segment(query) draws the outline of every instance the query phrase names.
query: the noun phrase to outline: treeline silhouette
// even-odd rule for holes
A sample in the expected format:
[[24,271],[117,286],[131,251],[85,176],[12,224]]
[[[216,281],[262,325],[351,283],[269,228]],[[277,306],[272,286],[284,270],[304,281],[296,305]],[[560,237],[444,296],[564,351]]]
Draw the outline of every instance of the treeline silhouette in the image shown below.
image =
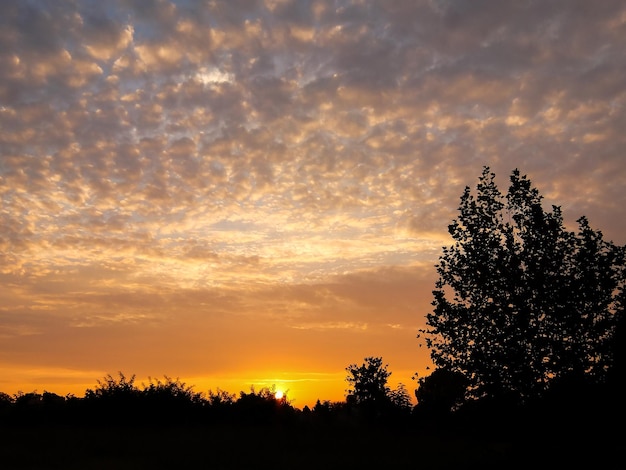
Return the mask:
[[87,389],[83,398],[71,394],[63,396],[49,391],[9,394],[0,392],[0,423],[23,424],[107,424],[114,425],[151,424],[218,424],[226,422],[233,424],[284,424],[300,422],[323,422],[357,420],[366,421],[408,418],[411,413],[410,404],[388,401],[374,409],[367,402],[318,400],[313,407],[305,406],[302,410],[293,406],[287,394],[277,399],[275,387],[252,388],[247,392],[231,393],[221,389],[210,390],[206,393],[195,391],[193,385],[165,376],[163,380],[150,379],[148,384],[137,385],[135,375],[128,376],[118,371],[118,376],[108,375],[101,379],[93,389]]
[[[179,463],[180,459],[194,465],[204,464],[203,449],[209,449],[213,458],[220,462],[218,468],[238,468],[255,464],[259,468],[287,468],[295,464],[302,468],[365,468],[369,465],[402,465],[412,463],[417,452],[434,453],[420,458],[423,463],[439,468],[519,468],[540,464],[537,468],[557,468],[561,465],[580,464],[606,465],[622,457],[623,433],[611,425],[624,412],[622,386],[616,382],[591,387],[588,383],[564,384],[542,399],[522,406],[503,399],[475,401],[459,407],[449,406],[456,400],[459,389],[458,377],[442,369],[436,371],[415,391],[419,401],[415,406],[405,403],[404,386],[392,391],[386,385],[387,371],[380,358],[367,358],[362,366],[349,365],[347,381],[351,386],[344,401],[318,400],[313,407],[295,408],[286,396],[277,399],[273,386],[236,394],[219,389],[202,393],[178,379],[150,380],[148,384],[137,385],[134,375],[107,375],[81,397],[59,395],[48,391],[0,395],[0,451],[6,445],[12,468],[101,468],[102,462],[108,461],[116,468],[144,468],[148,460],[158,467],[165,461]],[[157,454],[146,460],[145,454],[158,451],[164,445],[179,458]],[[68,442],[82,446],[80,450],[63,451]],[[40,455],[29,455],[28,448],[36,443]],[[275,462],[280,456],[290,462]],[[334,459],[343,464],[328,465]]]
[[135,375],[128,376],[119,371],[117,378],[109,374],[97,382],[97,386],[87,390],[82,398],[71,394],[63,396],[48,391],[23,393],[19,392],[13,396],[0,392],[0,420],[5,423],[22,424],[44,423],[124,425],[139,424],[192,424],[228,421],[262,423],[274,420],[287,420],[299,411],[291,405],[286,397],[275,399],[275,389],[265,387],[258,390],[251,388],[249,392],[242,392],[238,395],[219,389],[205,393],[195,391],[193,386],[167,376],[162,379],[150,379],[148,384],[137,385]]
[[401,383],[395,391],[387,388],[387,377],[391,374],[382,363],[382,358],[368,357],[360,368],[360,376],[354,364],[345,369],[353,373],[345,379],[355,388],[348,390],[345,401],[317,400],[314,406],[294,407],[287,394],[277,399],[275,387],[252,388],[247,392],[231,393],[219,388],[206,393],[195,391],[193,385],[165,376],[163,380],[151,378],[147,384],[137,385],[135,377],[119,372],[117,377],[108,374],[81,398],[71,394],[63,396],[48,391],[10,394],[0,392],[0,423],[16,425],[49,424],[144,425],[217,424],[295,424],[302,423],[416,426],[430,429],[471,425],[475,429],[487,430],[497,422],[500,428],[519,428],[531,423],[549,424],[563,426],[599,423],[624,414],[623,386],[617,377],[602,385],[590,385],[587,381],[562,383],[541,399],[519,405],[503,397],[474,401],[455,407],[464,387],[462,378],[444,369],[436,370],[414,390],[419,403],[411,405],[406,387]]

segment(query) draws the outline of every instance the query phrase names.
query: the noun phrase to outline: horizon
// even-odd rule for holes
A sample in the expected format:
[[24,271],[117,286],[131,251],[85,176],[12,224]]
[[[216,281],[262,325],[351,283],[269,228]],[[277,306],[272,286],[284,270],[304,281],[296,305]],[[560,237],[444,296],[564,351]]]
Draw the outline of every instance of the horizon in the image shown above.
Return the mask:
[[[229,377],[223,375],[215,379],[205,377],[187,378],[169,374],[151,375],[140,377],[130,371],[117,371],[113,373],[106,373],[96,378],[90,383],[54,384],[53,379],[47,383],[53,383],[52,387],[44,388],[33,382],[25,382],[28,386],[10,390],[0,389],[0,393],[5,393],[11,397],[15,397],[22,393],[40,393],[49,392],[63,397],[72,396],[83,398],[88,390],[95,390],[98,386],[98,381],[104,380],[108,374],[118,380],[120,372],[128,379],[135,375],[134,384],[141,389],[145,385],[149,385],[151,381],[163,381],[166,377],[173,380],[178,380],[187,386],[191,386],[194,392],[198,392],[207,397],[209,392],[225,391],[238,397],[242,392],[247,393],[253,390],[258,391],[264,388],[270,389],[274,388],[283,392],[290,404],[295,408],[302,409],[306,406],[312,409],[318,399],[321,402],[345,402],[347,385],[346,379],[347,372],[331,374],[317,374],[311,373],[299,378],[288,377],[285,373],[278,373],[273,376],[253,373],[246,377],[244,373]],[[401,382],[405,385],[413,403],[416,404],[414,392],[418,384],[414,379],[409,382],[394,379],[394,370],[387,368],[391,373],[388,384],[391,389],[396,389]],[[319,385],[312,387],[310,383]],[[222,380],[222,385],[216,382]],[[362,358],[358,363],[364,362]]]

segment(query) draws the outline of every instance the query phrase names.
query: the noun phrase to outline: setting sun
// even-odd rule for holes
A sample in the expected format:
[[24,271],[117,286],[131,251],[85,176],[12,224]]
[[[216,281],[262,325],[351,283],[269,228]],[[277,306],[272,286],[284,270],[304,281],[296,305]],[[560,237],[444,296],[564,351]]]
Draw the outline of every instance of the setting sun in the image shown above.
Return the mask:
[[281,390],[277,390],[274,395],[277,400],[281,400],[284,396],[284,392]]

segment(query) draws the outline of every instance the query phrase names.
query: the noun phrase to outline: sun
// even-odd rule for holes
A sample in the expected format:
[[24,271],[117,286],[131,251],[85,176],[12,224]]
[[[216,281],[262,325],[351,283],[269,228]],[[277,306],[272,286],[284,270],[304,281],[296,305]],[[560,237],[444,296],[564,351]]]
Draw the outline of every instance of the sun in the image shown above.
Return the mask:
[[284,396],[284,392],[281,390],[277,390],[274,395],[275,399],[277,400],[281,400]]

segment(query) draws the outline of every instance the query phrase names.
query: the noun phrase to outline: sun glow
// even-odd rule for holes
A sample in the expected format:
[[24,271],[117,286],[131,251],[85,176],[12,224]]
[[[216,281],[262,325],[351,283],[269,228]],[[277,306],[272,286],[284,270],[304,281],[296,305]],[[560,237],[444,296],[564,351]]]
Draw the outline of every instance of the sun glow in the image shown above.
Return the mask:
[[284,396],[284,392],[281,390],[277,390],[274,395],[275,399],[277,400],[281,400]]

